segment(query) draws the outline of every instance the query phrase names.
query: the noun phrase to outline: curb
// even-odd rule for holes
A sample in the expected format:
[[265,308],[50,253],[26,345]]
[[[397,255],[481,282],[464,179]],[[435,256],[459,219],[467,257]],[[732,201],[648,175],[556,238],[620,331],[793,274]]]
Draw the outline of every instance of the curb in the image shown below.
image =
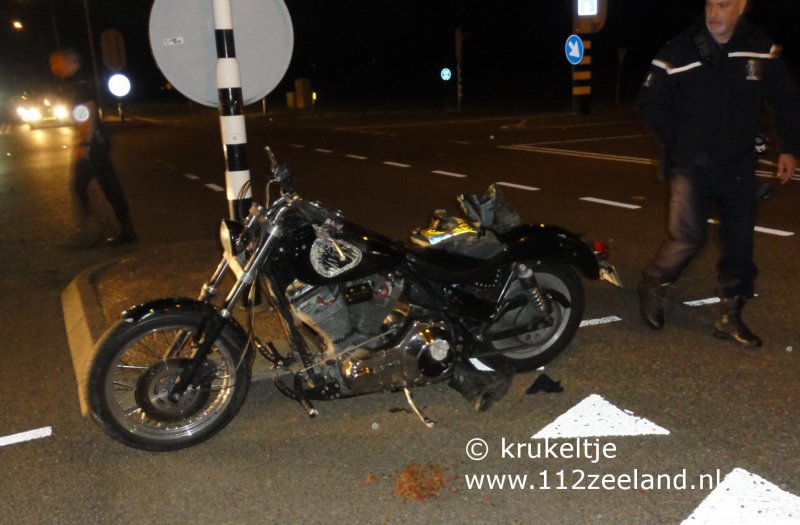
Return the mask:
[[91,267],[79,273],[63,291],[61,295],[62,313],[76,380],[81,414],[84,418],[89,416],[89,411],[86,385],[88,378],[90,359],[94,352],[95,342],[99,340],[106,328],[104,320],[104,314],[94,288],[94,276],[114,264],[117,260],[112,260]]

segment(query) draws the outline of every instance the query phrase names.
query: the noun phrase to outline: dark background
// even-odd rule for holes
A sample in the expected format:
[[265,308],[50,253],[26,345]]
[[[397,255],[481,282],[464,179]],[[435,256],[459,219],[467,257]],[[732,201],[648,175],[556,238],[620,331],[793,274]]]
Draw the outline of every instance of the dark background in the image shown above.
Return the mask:
[[[383,103],[413,107],[442,106],[455,100],[455,80],[445,84],[438,78],[441,67],[455,69],[454,31],[457,26],[464,30],[463,79],[465,106],[521,107],[563,104],[570,99],[570,67],[563,54],[564,40],[573,31],[570,0],[501,0],[492,2],[460,0],[285,0],[294,24],[295,46],[292,62],[282,84],[269,97],[278,106],[284,104],[284,92],[293,90],[294,78],[307,76],[325,104],[373,105]],[[703,0],[609,0],[607,25],[593,37],[593,95],[598,101],[615,99],[619,49],[627,49],[620,73],[621,99],[633,100],[651,58],[664,42],[703,13]],[[57,45],[74,47],[89,57],[83,0],[0,0],[0,90],[6,98],[51,82],[46,57]],[[165,80],[152,59],[148,39],[148,21],[152,0],[87,0],[96,45],[99,53],[99,34],[110,27],[124,34],[128,55],[127,73],[134,83],[133,100],[181,99],[179,94],[164,89]],[[751,0],[748,19],[763,27],[785,48],[784,56],[797,77],[800,70],[800,3],[796,0]],[[11,21],[20,18],[26,25],[25,31],[13,31]],[[101,78],[111,75],[99,64]]]

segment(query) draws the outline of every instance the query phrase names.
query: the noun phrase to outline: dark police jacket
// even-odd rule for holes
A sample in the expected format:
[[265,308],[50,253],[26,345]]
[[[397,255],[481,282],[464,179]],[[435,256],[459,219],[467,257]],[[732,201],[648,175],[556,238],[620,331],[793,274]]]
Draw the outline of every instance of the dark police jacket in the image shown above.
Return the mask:
[[780,139],[779,152],[800,155],[800,99],[796,85],[779,55],[780,49],[771,42],[763,32],[740,20],[730,41],[723,45],[718,44],[707,30],[702,18],[687,31],[665,44],[654,59],[637,101],[644,121],[666,149],[666,159],[672,167],[685,168],[700,166],[728,166],[742,160],[753,152],[755,135],[760,131],[759,117],[764,99],[774,109],[776,129]]

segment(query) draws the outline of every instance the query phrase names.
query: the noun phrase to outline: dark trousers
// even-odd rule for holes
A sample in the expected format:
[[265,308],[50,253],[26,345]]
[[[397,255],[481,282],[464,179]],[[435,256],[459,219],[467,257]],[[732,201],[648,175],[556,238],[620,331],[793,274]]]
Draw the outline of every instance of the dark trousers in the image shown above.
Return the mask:
[[88,188],[92,179],[96,179],[105,197],[111,206],[116,218],[123,230],[130,227],[130,219],[128,206],[109,156],[106,152],[99,152],[92,151],[88,159],[81,159],[77,161],[74,167],[72,185],[81,212],[85,214],[89,212],[89,201]]
[[755,167],[753,159],[747,159],[732,166],[683,169],[673,169],[670,175],[670,193],[668,227],[668,239],[664,242],[655,258],[644,271],[645,277],[660,284],[675,282],[707,240],[708,222],[712,209],[716,211],[719,221],[719,239],[722,253],[717,266],[718,276],[718,292],[721,297],[732,297],[740,295],[746,298],[752,297],[757,269],[753,261],[753,241],[755,222]]

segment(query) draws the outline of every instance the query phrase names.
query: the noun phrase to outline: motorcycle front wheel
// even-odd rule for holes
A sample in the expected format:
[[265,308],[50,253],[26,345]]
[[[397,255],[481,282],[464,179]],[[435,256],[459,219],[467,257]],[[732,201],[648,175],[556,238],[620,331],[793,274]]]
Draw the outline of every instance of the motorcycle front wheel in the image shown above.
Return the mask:
[[243,354],[246,344],[244,337],[229,325],[225,327],[197,372],[198,379],[179,400],[173,401],[167,396],[193,353],[191,341],[204,316],[200,311],[160,311],[140,321],[120,320],[104,337],[100,343],[89,374],[88,391],[89,403],[94,419],[108,435],[128,446],[153,451],[170,451],[192,446],[208,439],[227,425],[241,408],[249,388],[251,376],[251,360]]
[[[550,306],[551,323],[545,327],[508,338],[490,341],[493,353],[478,359],[493,368],[509,368],[516,372],[530,371],[539,367],[550,361],[566,347],[575,335],[583,315],[585,300],[583,285],[579,277],[571,266],[564,265],[538,267],[533,271],[540,290],[545,296]],[[541,314],[533,300],[529,300],[525,305],[507,312],[493,325],[489,328],[488,334],[502,331],[529,324]],[[509,301],[520,294],[530,294],[530,291],[523,288],[517,279],[512,284],[506,296]],[[558,299],[565,300],[569,306],[564,306]]]

